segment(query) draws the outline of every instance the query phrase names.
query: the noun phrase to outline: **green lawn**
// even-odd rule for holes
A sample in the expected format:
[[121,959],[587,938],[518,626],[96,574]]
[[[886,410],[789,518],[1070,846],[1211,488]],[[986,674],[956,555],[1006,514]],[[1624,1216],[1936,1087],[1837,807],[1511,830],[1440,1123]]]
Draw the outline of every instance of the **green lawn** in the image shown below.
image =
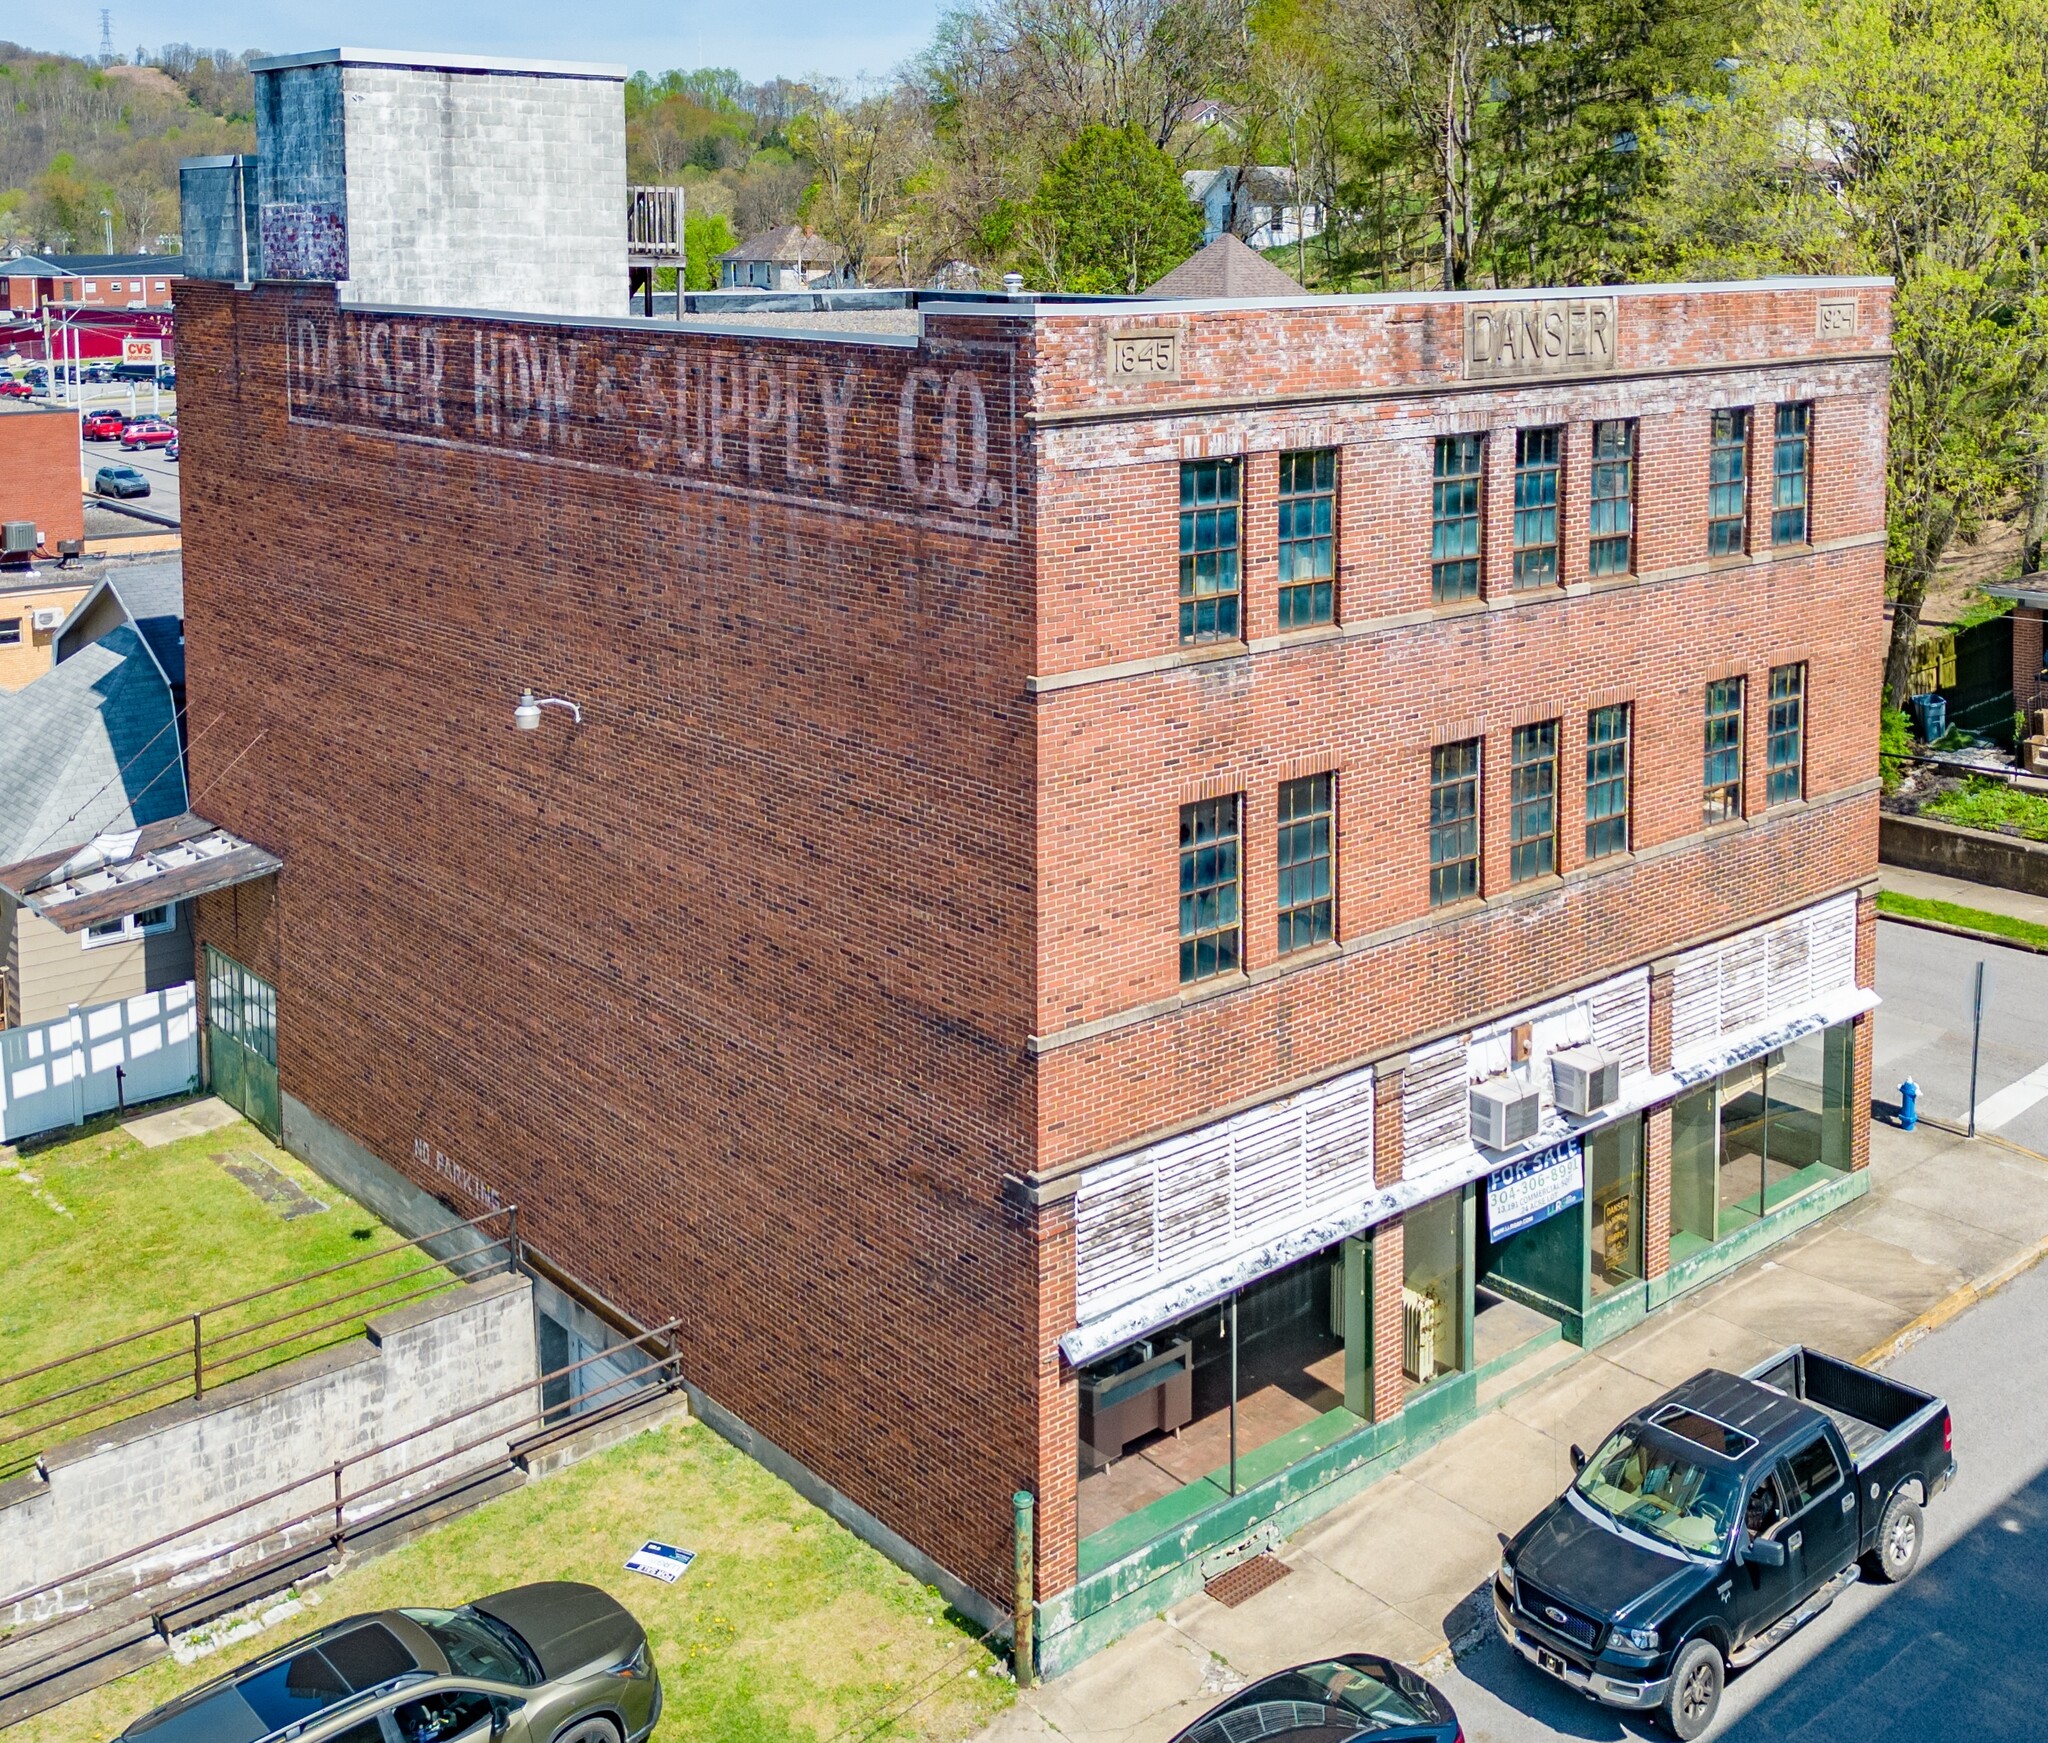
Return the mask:
[[[968,1625],[940,1599],[701,1424],[685,1422],[651,1431],[502,1498],[308,1590],[317,1607],[186,1667],[169,1658],[37,1718],[28,1728],[38,1743],[102,1743],[152,1706],[342,1614],[397,1605],[451,1605],[526,1581],[565,1578],[600,1584],[628,1606],[648,1630],[667,1700],[654,1743],[854,1743],[858,1739],[957,1739],[975,1732],[1014,1698],[1013,1686]],[[622,1570],[625,1557],[649,1538],[694,1549],[699,1559],[674,1587]]]
[[1877,900],[1878,912],[1902,918],[1921,919],[2048,949],[2048,927],[2025,919],[1938,900],[1916,897],[1891,891],[1880,891]]
[[[0,1277],[0,1379],[113,1338],[391,1246],[397,1235],[243,1122],[147,1150],[108,1117],[55,1141],[0,1148]],[[359,1332],[362,1320],[417,1289],[447,1286],[452,1279],[437,1269],[404,1281],[424,1260],[410,1248],[277,1293],[205,1323],[209,1343],[230,1331],[368,1285],[381,1286],[320,1312],[218,1346],[227,1357],[340,1317],[343,1323],[207,1375],[209,1386]],[[186,1324],[49,1375],[0,1387],[0,1411],[160,1355],[183,1352],[181,1360],[0,1422],[0,1438],[49,1422],[113,1392],[176,1376],[180,1386],[49,1432],[52,1439],[71,1438],[139,1408],[179,1398],[188,1384],[191,1331]],[[330,1208],[288,1220],[214,1159],[219,1155],[243,1167],[261,1163]],[[37,1443],[32,1439],[0,1447],[0,1474],[8,1474]]]
[[1956,788],[1922,805],[1922,814],[1966,827],[2015,833],[2033,840],[2048,841],[2048,797],[2020,790],[1992,777],[1970,776]]

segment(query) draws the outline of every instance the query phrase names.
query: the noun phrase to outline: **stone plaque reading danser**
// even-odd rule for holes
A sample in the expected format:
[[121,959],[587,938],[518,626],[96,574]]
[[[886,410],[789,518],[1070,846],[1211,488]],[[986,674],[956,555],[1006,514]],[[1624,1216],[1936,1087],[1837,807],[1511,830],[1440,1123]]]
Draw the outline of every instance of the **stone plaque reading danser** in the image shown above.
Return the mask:
[[1614,368],[1617,356],[1617,302],[1611,297],[1506,300],[1466,305],[1465,376],[1470,380],[1565,376],[1596,373]]

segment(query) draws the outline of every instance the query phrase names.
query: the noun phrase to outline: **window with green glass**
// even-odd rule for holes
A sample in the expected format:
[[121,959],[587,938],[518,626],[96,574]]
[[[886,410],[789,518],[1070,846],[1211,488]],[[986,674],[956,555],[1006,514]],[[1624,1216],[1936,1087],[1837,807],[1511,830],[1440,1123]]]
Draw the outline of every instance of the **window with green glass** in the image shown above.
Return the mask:
[[1478,792],[1480,768],[1480,742],[1475,739],[1437,747],[1431,752],[1430,825],[1430,906],[1439,908],[1480,894]]
[[1803,798],[1804,664],[1773,668],[1770,675],[1770,701],[1767,728],[1767,804],[1774,805]]
[[1451,602],[1478,597],[1481,572],[1481,491],[1483,468],[1483,435],[1470,434],[1437,438],[1435,445],[1432,505],[1432,594],[1436,602]]
[[1707,687],[1704,732],[1704,792],[1703,821],[1708,825],[1739,819],[1743,814],[1742,725],[1744,684],[1740,676],[1716,681]]
[[1557,757],[1557,722],[1551,721],[1516,728],[1511,737],[1509,869],[1511,882],[1522,882],[1551,873],[1555,868],[1555,829]]
[[1279,620],[1282,631],[1334,622],[1336,450],[1326,448],[1280,454],[1279,467],[1278,537]]
[[1334,934],[1334,834],[1333,777],[1324,774],[1284,783],[1279,790],[1277,857],[1278,952],[1282,955],[1331,941]]
[[1549,427],[1517,431],[1513,529],[1513,585],[1518,589],[1555,585],[1560,578],[1558,512],[1563,433],[1561,428]]
[[1183,643],[1238,639],[1241,633],[1241,464],[1236,458],[1182,463],[1180,486],[1180,535],[1179,630]]
[[1608,420],[1595,423],[1590,483],[1589,571],[1594,577],[1629,574],[1633,569],[1636,424],[1634,420]]
[[1237,970],[1240,963],[1241,864],[1240,859],[1240,801],[1235,795],[1182,806],[1180,814],[1180,980],[1186,984]]
[[1747,549],[1747,511],[1749,412],[1745,409],[1718,410],[1712,414],[1710,452],[1709,557],[1743,554]]
[[1630,795],[1631,710],[1624,704],[1591,711],[1588,717],[1586,777],[1586,858],[1590,861],[1629,851]]
[[1774,545],[1803,544],[1808,538],[1811,404],[1802,402],[1777,406],[1773,461],[1772,540]]

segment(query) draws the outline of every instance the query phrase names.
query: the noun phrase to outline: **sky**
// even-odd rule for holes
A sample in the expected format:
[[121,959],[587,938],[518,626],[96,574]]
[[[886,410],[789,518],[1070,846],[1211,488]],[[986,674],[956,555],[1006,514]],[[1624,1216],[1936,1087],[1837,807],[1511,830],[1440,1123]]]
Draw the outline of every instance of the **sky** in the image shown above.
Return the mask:
[[[153,52],[166,42],[280,53],[332,47],[399,48],[610,62],[657,72],[672,67],[729,66],[756,82],[772,76],[883,77],[927,43],[940,9],[939,0],[688,0],[663,0],[651,7],[571,0],[346,0],[155,0],[144,6],[114,0],[109,9],[115,52],[132,58],[139,44]],[[39,6],[9,9],[0,31],[32,48],[83,55],[99,52],[102,8],[74,0],[46,0]]]

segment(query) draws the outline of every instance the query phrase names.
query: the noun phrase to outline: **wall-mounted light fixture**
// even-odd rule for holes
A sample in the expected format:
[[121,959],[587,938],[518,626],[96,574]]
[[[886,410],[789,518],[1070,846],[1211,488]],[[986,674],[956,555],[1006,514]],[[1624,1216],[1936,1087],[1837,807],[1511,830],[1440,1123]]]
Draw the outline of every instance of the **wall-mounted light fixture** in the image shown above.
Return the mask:
[[514,723],[518,730],[530,732],[540,729],[543,708],[560,708],[570,712],[575,723],[581,725],[581,709],[573,702],[558,697],[537,698],[530,688],[525,690],[515,708]]

